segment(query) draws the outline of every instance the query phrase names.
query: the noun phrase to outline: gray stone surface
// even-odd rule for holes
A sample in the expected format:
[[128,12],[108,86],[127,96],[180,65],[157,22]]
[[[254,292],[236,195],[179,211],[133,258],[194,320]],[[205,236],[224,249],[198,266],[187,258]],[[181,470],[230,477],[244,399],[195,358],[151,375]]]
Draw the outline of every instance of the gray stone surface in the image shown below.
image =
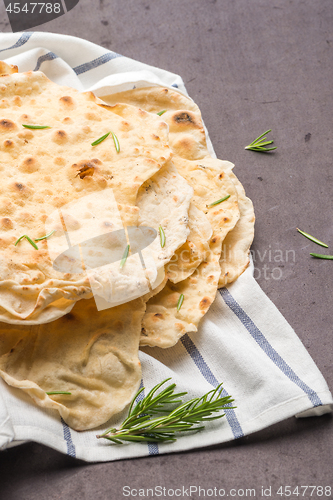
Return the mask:
[[[212,0],[111,0],[80,0],[80,4],[65,16],[37,28],[37,30],[68,34],[84,38],[127,56],[181,74],[189,92],[200,107],[218,157],[236,163],[236,172],[254,203],[256,212],[256,233],[253,250],[256,261],[256,277],[264,290],[294,328],[333,390],[332,348],[332,262],[312,259],[308,252],[322,250],[295,232],[297,226],[327,242],[333,254],[332,206],[333,202],[332,145],[332,30],[333,4],[331,0],[236,0],[232,1]],[[291,419],[233,443],[185,453],[91,465],[81,463],[34,442],[0,453],[0,498],[4,500],[106,499],[123,498],[122,486],[137,488],[161,486],[172,488],[193,485],[209,488],[256,488],[256,498],[263,498],[260,488],[272,486],[272,498],[284,499],[276,493],[279,486],[330,485],[333,490],[332,471],[333,424],[331,416],[299,420]],[[269,127],[278,149],[274,154],[262,155],[244,150],[244,146]],[[0,31],[10,31],[2,2],[0,8]],[[275,263],[274,259],[278,250],[282,251],[284,262]],[[314,495],[293,495],[289,498],[320,498]],[[207,494],[196,492],[190,498],[208,498]]]

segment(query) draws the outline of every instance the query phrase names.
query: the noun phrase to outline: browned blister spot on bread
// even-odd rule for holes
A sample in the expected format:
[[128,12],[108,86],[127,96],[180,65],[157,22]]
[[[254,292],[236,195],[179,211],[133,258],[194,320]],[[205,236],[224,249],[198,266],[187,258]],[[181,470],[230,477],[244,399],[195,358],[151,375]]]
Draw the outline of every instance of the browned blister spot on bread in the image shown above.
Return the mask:
[[39,163],[36,157],[26,157],[20,165],[20,170],[23,172],[27,173],[31,173],[36,172],[39,168]]
[[64,144],[68,141],[68,137],[67,133],[63,130],[55,130],[52,136],[53,141],[57,143],[58,144]]
[[79,176],[81,180],[88,176],[92,176],[94,174],[95,170],[95,164],[92,162],[81,162],[78,164],[73,164],[75,165],[71,166],[77,170],[76,178],[78,176]]
[[185,123],[188,124],[193,124],[195,123],[195,119],[194,119],[192,114],[186,111],[182,111],[174,114],[172,118],[177,124],[177,125]]
[[12,139],[8,139],[3,142],[3,144],[4,148],[8,148],[7,149],[14,147],[15,145],[14,141],[10,140]]
[[5,218],[0,219],[0,229],[4,230],[8,230],[13,229],[14,226],[12,220],[8,218],[5,217]]
[[5,132],[12,132],[17,129],[17,125],[11,120],[7,119],[4,119],[0,120],[0,132],[4,133]]
[[28,198],[33,194],[33,190],[26,185],[21,182],[15,182],[9,185],[9,187],[10,191],[18,197],[21,198]]
[[[0,107],[1,109],[5,109],[9,107],[10,105],[9,101],[7,100],[9,99],[1,99],[0,103]],[[0,92],[1,90],[1,85],[0,87]]]
[[17,136],[21,139],[27,140],[31,140],[34,136],[33,132],[32,131],[27,129],[23,129],[22,131],[17,134]]
[[202,309],[208,309],[212,302],[210,298],[211,297],[205,297],[200,301],[199,306],[199,308]]
[[15,106],[22,106],[22,98],[19,96],[14,96],[12,100],[12,104]]
[[70,96],[62,96],[59,100],[61,105],[66,109],[74,109],[75,107],[75,103],[72,97]]

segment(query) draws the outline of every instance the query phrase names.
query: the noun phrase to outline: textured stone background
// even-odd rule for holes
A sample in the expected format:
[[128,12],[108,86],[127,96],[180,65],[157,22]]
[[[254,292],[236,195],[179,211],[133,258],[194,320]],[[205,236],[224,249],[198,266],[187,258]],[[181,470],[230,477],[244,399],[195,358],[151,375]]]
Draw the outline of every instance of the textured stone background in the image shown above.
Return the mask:
[[[237,174],[254,203],[256,212],[256,233],[253,250],[256,261],[256,277],[264,290],[294,328],[333,390],[332,349],[332,288],[333,262],[312,259],[308,252],[321,249],[296,233],[297,226],[327,242],[333,254],[332,121],[332,36],[333,0],[235,0],[231,1],[209,0],[80,0],[80,4],[64,16],[39,27],[35,30],[68,34],[84,38],[127,56],[181,74],[191,96],[200,107],[218,157],[235,162]],[[122,498],[122,487],[128,483],[133,488],[161,486],[173,488],[194,484],[207,488],[256,488],[259,499],[262,485],[276,491],[280,485],[333,485],[332,475],[333,424],[331,415],[301,420],[291,419],[251,436],[226,445],[179,454],[91,465],[85,464],[33,443],[0,453],[0,498],[4,500],[107,499]],[[278,149],[273,154],[263,155],[244,150],[244,146],[269,127]],[[11,31],[2,1],[0,7],[0,31]],[[283,252],[284,262],[273,262],[278,250]],[[271,498],[284,498],[273,493]],[[204,497],[194,493],[193,499]]]

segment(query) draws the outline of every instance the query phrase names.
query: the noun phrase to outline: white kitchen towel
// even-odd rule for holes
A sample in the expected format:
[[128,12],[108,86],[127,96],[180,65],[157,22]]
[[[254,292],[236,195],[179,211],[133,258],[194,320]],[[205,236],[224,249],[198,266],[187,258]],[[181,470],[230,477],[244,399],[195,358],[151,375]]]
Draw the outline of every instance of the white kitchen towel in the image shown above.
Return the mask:
[[[177,389],[188,392],[188,398],[201,396],[223,381],[224,393],[232,395],[238,408],[227,410],[224,418],[208,423],[204,431],[184,436],[171,444],[136,444],[115,445],[95,437],[100,431],[121,422],[127,411],[97,431],[76,432],[69,428],[55,411],[41,409],[22,391],[9,387],[0,379],[0,445],[2,449],[28,441],[35,441],[54,448],[71,456],[88,461],[106,461],[186,450],[229,441],[254,432],[295,415],[307,416],[324,414],[333,410],[332,396],[322,375],[291,327],[260,288],[253,276],[252,265],[235,283],[219,291],[217,297],[196,333],[186,335],[171,349],[145,348],[140,353],[143,372],[143,384],[147,391],[157,383],[169,377],[177,384]],[[57,83],[74,87],[81,91],[92,90],[99,96],[146,85],[163,85],[187,94],[180,76],[130,59],[78,38],[55,34],[26,32],[28,33],[0,34],[0,59],[19,66],[19,71],[40,70]]]

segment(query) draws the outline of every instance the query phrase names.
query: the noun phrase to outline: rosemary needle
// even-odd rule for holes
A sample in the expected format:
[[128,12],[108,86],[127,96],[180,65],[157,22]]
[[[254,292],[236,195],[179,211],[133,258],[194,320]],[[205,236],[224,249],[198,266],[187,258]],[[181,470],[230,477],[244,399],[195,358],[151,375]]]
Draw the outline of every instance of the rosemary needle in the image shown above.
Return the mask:
[[50,233],[44,236],[39,238],[35,238],[34,241],[40,241],[46,239],[52,235],[55,231],[56,230],[52,230]]
[[99,144],[105,140],[110,134],[110,132],[107,133],[99,138],[100,139],[95,140],[92,144],[91,142],[91,146],[95,146]]
[[125,264],[129,254],[130,246],[129,244],[128,244],[125,249],[120,265],[120,268],[123,268]]
[[71,395],[71,392],[65,391],[49,391],[45,393],[48,395]]
[[179,311],[182,306],[182,305],[184,301],[184,295],[182,294],[180,294],[179,299],[177,305],[177,311]]
[[22,124],[23,127],[30,129],[46,129],[51,128],[50,126],[36,125],[34,125]]
[[113,139],[115,147],[115,148],[118,154],[120,151],[120,147],[118,139],[116,135],[112,132],[111,132]]
[[316,238],[307,233],[302,231],[298,228],[296,228],[298,232],[310,240],[317,244],[326,248],[328,248],[328,245],[324,243]]
[[229,195],[225,196],[225,197],[214,202],[208,205],[207,204],[207,208],[217,205],[228,199],[231,196]]
[[266,147],[274,142],[273,140],[269,141],[266,141],[266,137],[263,137],[270,132],[271,132],[271,128],[258,137],[252,142],[247,146],[246,145],[245,149],[259,152],[266,152],[278,149],[275,147],[268,148]]
[[30,237],[26,235],[22,235],[15,243],[14,246],[16,246],[23,238],[27,239],[28,242],[37,250],[38,250],[38,246],[36,244]]
[[161,225],[159,226],[160,240],[160,244],[162,248],[165,246],[166,239],[164,231]]
[[[188,393],[174,393],[176,384],[172,383],[156,394],[159,389],[171,378],[168,378],[154,387],[145,397],[138,401],[138,397],[145,389],[140,389],[133,399],[126,418],[119,428],[110,428],[103,433],[95,437],[104,438],[116,444],[121,444],[126,441],[131,442],[172,442],[176,441],[178,434],[187,431],[198,431],[204,429],[204,426],[194,427],[198,423],[218,419],[226,414],[216,414],[223,410],[235,408],[229,405],[234,400],[229,396],[222,396],[223,389],[221,384],[201,397],[195,398],[183,403],[181,397]],[[181,403],[173,409],[170,405]]]
[[322,259],[333,260],[333,255],[326,255],[322,254],[310,253],[311,256],[317,258]]
[[162,115],[168,110],[163,110],[159,112],[156,114],[160,116]]

